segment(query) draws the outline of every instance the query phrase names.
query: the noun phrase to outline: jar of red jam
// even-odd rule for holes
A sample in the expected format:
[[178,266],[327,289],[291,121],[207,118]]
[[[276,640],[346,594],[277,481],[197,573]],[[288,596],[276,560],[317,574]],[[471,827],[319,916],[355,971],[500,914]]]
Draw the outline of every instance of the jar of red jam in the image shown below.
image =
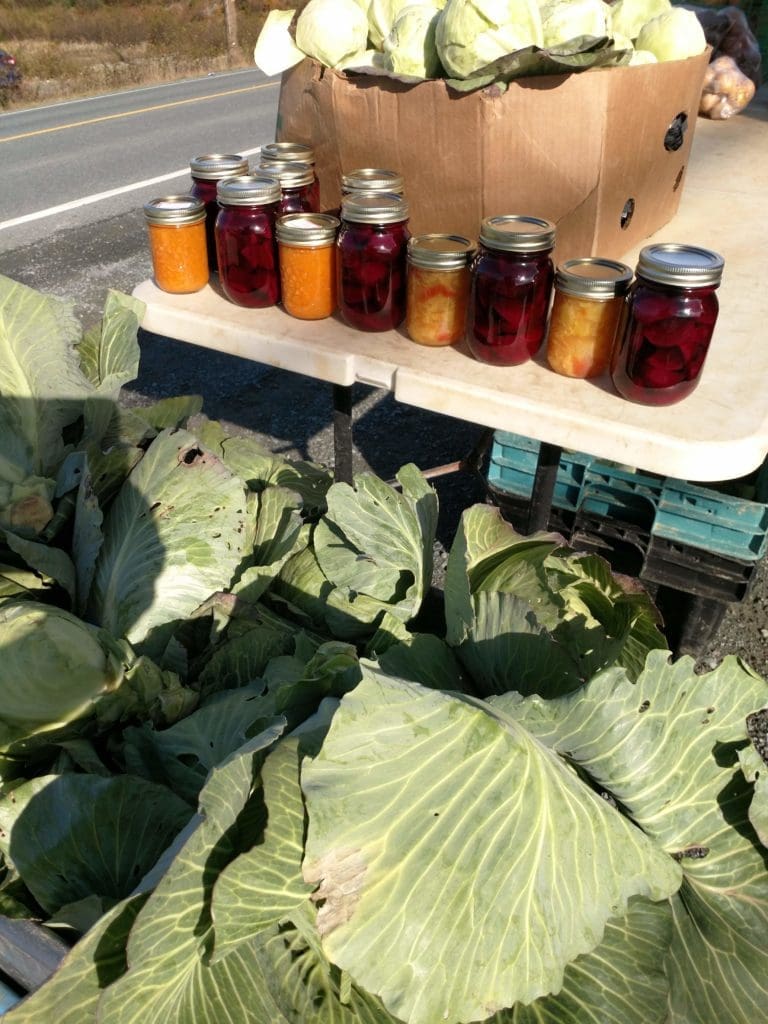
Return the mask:
[[655,243],[641,249],[636,269],[636,279],[629,292],[611,363],[611,375],[617,391],[625,398],[640,403],[658,406],[672,404],[688,396],[698,384],[717,318],[719,305],[715,292],[720,283],[724,265],[723,257],[711,250],[677,243]]
[[404,184],[402,176],[397,172],[392,170],[379,168],[361,168],[342,175],[341,190],[342,196],[356,193],[360,194],[371,193],[392,193],[402,195],[404,191]]
[[319,212],[318,199],[314,171],[311,164],[297,161],[261,161],[260,171],[278,178],[281,188],[280,214]]
[[495,365],[518,365],[536,354],[545,336],[555,268],[551,256],[554,247],[556,228],[551,221],[533,216],[499,215],[481,221],[478,250],[471,267],[471,285],[467,337],[470,350],[478,360]]
[[406,309],[406,273],[407,245],[410,234],[408,228],[408,205],[403,197],[395,194],[383,193],[343,196],[341,208],[341,227],[337,241],[339,282],[338,295],[340,313],[347,324],[362,331],[386,331],[396,327],[404,320]]
[[278,252],[275,229],[281,195],[280,183],[276,178],[264,175],[243,175],[218,182],[217,193],[220,210],[216,221],[215,232],[220,284],[226,297],[235,304],[251,308],[262,308],[277,304],[280,300],[280,286]]
[[192,158],[190,165],[192,184],[189,193],[204,202],[206,213],[206,236],[209,267],[211,272],[218,271],[215,244],[215,224],[219,209],[216,192],[218,181],[226,178],[248,174],[248,159],[238,154],[207,154]]
[[315,169],[315,156],[314,149],[310,146],[302,143],[285,141],[269,143],[261,147],[260,160],[263,170],[266,165],[287,162],[299,162],[308,164],[312,167],[313,175],[313,182],[309,189],[311,210],[320,210],[320,188]]

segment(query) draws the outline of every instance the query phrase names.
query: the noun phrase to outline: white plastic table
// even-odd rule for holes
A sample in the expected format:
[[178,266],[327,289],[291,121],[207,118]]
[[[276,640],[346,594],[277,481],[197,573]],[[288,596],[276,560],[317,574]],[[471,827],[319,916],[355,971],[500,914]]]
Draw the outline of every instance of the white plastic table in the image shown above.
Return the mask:
[[[544,441],[543,447],[573,449],[663,475],[701,482],[738,478],[760,466],[768,452],[768,210],[768,105],[764,95],[739,116],[720,123],[698,118],[692,156],[678,215],[649,240],[685,242],[715,249],[726,258],[720,297],[720,316],[699,387],[686,400],[663,409],[633,404],[615,395],[608,380],[578,381],[555,375],[541,358],[519,367],[496,368],[474,361],[463,348],[427,348],[414,344],[400,331],[372,334],[351,329],[335,318],[314,323],[295,320],[278,308],[248,311],[225,300],[214,284],[193,295],[175,296],[160,291],[150,280],[140,284],[133,293],[147,305],[142,327],[155,333],[331,382],[339,391],[360,382],[391,391],[396,400],[491,428],[511,431]],[[623,260],[634,267],[639,247],[624,253]]]

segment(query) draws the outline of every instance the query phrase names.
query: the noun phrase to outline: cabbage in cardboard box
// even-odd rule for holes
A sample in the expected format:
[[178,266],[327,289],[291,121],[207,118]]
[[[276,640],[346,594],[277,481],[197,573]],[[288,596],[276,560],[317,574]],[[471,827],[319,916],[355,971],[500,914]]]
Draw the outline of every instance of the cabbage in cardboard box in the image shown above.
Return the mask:
[[307,58],[283,73],[275,137],[313,145],[324,209],[339,205],[341,174],[363,166],[391,167],[403,174],[410,205],[412,232],[453,232],[476,238],[481,217],[507,213],[533,214],[554,220],[558,226],[557,261],[590,254],[618,258],[670,220],[678,209],[690,153],[709,50],[689,59],[644,65],[590,69],[581,73],[527,77],[514,80],[503,91],[495,85],[469,93],[456,92],[442,79],[408,83],[390,77],[334,71]]

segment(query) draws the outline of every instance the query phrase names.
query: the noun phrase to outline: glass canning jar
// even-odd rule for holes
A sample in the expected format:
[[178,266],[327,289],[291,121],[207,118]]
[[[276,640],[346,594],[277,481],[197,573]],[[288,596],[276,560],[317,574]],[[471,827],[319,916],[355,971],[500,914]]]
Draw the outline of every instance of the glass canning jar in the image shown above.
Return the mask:
[[341,188],[342,197],[353,193],[365,194],[370,193],[392,193],[402,195],[404,191],[404,184],[402,176],[397,172],[392,170],[379,168],[361,168],[342,175]]
[[276,178],[264,175],[244,175],[219,181],[217,192],[220,209],[216,222],[215,231],[220,283],[225,296],[237,305],[253,308],[261,308],[277,304],[280,300],[279,264],[275,228],[281,192],[279,182]]
[[279,217],[276,226],[280,266],[282,305],[286,312],[299,319],[316,320],[331,316],[337,305],[336,256],[336,237],[340,223],[337,217],[319,213],[295,213]]
[[405,329],[410,338],[417,343],[430,346],[445,346],[459,341],[464,337],[470,283],[469,264],[475,250],[474,244],[464,236],[445,234],[426,234],[412,237],[408,242],[407,255],[407,296]]
[[406,250],[409,237],[407,201],[399,195],[382,193],[371,195],[350,195],[342,199],[341,224],[337,242],[338,254],[338,292],[340,313],[347,324],[362,331],[386,331],[396,327],[404,320],[406,307]]
[[281,188],[280,215],[295,213],[319,211],[319,197],[315,188],[315,175],[311,164],[297,161],[261,161],[260,171],[278,178]]
[[206,234],[209,268],[212,273],[218,270],[215,243],[215,224],[219,209],[216,192],[218,181],[226,178],[248,174],[248,159],[238,154],[207,154],[193,157],[190,162],[190,168],[192,183],[190,194],[202,200],[206,210]]
[[313,171],[313,182],[309,189],[309,200],[312,210],[320,210],[321,206],[320,193],[320,187],[315,168],[315,153],[312,147],[302,143],[285,141],[268,143],[261,147],[260,160],[263,170],[266,165],[287,162],[298,162],[310,164]]
[[472,264],[467,339],[471,352],[478,360],[495,365],[515,365],[525,362],[537,352],[545,336],[554,275],[552,258],[556,229],[554,223],[542,218],[518,215],[500,215],[482,219],[478,249]]
[[170,293],[183,294],[195,292],[203,288],[209,279],[209,271],[206,246],[205,225],[205,205],[201,200],[189,195],[173,195],[154,199],[144,205],[155,282],[160,289]]
[[594,257],[567,260],[555,270],[554,293],[547,337],[547,362],[555,372],[574,378],[592,378],[604,374],[608,369],[625,297],[633,276],[632,268],[620,262]]
[[611,376],[617,391],[628,400],[651,405],[669,405],[681,400],[692,392],[698,384],[717,319],[719,306],[715,292],[720,283],[724,265],[723,257],[711,250],[677,243],[654,243],[641,250],[636,268],[636,279],[629,292],[611,363]]

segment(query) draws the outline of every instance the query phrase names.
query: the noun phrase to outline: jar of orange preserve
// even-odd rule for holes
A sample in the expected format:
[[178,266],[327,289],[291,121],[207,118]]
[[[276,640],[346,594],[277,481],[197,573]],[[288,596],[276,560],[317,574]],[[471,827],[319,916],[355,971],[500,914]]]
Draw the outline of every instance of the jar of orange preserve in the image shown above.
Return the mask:
[[593,378],[607,372],[621,314],[633,275],[631,268],[617,261],[593,257],[568,260],[556,269],[554,295],[547,340],[547,362],[555,372],[575,378]]
[[327,318],[335,311],[337,304],[336,261],[336,238],[340,223],[339,219],[331,215],[318,213],[292,213],[279,217],[276,226],[281,284],[282,303],[285,311],[296,318],[314,320]]
[[407,269],[406,332],[413,341],[427,346],[446,346],[461,340],[464,336],[470,285],[469,263],[475,248],[473,243],[463,236],[446,234],[426,234],[412,237],[408,242],[407,257]]
[[155,284],[161,289],[170,293],[182,294],[195,292],[203,288],[209,280],[209,269],[206,239],[206,211],[204,201],[189,195],[175,195],[151,200],[143,206],[147,223]]

